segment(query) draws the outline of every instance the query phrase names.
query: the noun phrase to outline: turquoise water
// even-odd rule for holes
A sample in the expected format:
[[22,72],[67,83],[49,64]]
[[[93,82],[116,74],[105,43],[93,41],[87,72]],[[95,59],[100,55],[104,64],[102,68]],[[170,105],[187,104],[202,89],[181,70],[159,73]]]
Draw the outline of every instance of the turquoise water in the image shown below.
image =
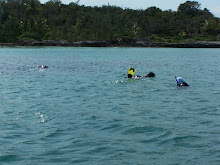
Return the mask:
[[[220,85],[219,81],[220,73],[220,49],[183,49],[161,48],[70,48],[52,47],[38,48],[0,48],[0,90],[1,96],[0,103],[0,164],[78,164],[117,165],[121,164],[130,165],[180,165],[184,164],[191,165],[220,165]],[[156,72],[157,78],[146,78],[138,80],[126,80],[126,73],[129,67],[137,68],[136,74],[143,75],[150,71]],[[176,86],[174,75],[183,77],[190,86],[180,88]],[[37,65],[47,65],[50,69],[38,69]]]

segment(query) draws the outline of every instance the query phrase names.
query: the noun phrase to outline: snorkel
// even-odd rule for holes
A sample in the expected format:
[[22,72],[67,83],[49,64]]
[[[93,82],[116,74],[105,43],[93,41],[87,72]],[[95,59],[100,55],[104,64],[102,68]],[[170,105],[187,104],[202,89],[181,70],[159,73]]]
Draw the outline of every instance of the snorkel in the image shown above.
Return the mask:
[[176,75],[175,74],[175,79],[177,83],[178,86],[180,86],[177,79]]

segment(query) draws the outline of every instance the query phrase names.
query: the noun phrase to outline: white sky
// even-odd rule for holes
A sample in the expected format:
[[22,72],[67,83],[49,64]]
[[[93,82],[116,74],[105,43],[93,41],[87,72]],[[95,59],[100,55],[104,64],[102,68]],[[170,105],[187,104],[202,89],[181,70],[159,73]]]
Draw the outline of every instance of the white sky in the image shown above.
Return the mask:
[[[187,1],[188,0],[80,0],[79,3],[80,5],[91,6],[96,6],[109,5],[113,5],[124,8],[141,9],[145,9],[149,7],[155,6],[163,10],[167,10],[172,9],[170,10],[176,11],[179,5]],[[220,0],[193,0],[199,2],[201,5],[201,9],[208,8],[215,16],[220,17]],[[67,4],[71,3],[72,2],[77,2],[77,0],[61,0],[62,3]],[[48,0],[40,0],[41,3],[44,3],[50,1]]]

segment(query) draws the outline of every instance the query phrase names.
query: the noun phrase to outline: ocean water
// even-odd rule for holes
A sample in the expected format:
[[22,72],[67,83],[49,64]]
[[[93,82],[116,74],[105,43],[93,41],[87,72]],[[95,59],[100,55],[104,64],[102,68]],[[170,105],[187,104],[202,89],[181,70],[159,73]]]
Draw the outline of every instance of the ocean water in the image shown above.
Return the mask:
[[[211,165],[220,165],[220,75],[220,49],[185,49],[163,48],[75,48],[53,47],[22,47],[20,48],[0,48],[0,148],[0,164],[33,165],[45,164],[108,165]],[[135,67],[137,75],[144,75],[150,71],[156,73],[156,78],[144,78],[137,80],[127,80],[126,75],[129,67]],[[181,76],[190,86],[188,87],[176,87],[175,76]],[[47,65],[50,69],[38,69],[38,65]]]

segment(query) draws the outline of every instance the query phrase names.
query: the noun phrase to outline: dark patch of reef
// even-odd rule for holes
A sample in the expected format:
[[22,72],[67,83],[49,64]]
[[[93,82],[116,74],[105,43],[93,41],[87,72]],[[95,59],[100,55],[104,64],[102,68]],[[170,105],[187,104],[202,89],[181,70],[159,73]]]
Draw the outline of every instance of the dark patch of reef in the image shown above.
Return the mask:
[[2,47],[6,47],[25,46],[52,46],[81,47],[161,47],[180,48],[220,48],[220,41],[208,41],[188,42],[173,43],[163,42],[153,42],[146,40],[125,39],[124,39],[120,39],[122,40],[109,41],[111,42],[103,41],[87,41],[73,42],[71,43],[65,40],[60,41],[50,40],[41,41],[31,40],[24,40],[18,41],[15,43],[0,43],[1,48]]

